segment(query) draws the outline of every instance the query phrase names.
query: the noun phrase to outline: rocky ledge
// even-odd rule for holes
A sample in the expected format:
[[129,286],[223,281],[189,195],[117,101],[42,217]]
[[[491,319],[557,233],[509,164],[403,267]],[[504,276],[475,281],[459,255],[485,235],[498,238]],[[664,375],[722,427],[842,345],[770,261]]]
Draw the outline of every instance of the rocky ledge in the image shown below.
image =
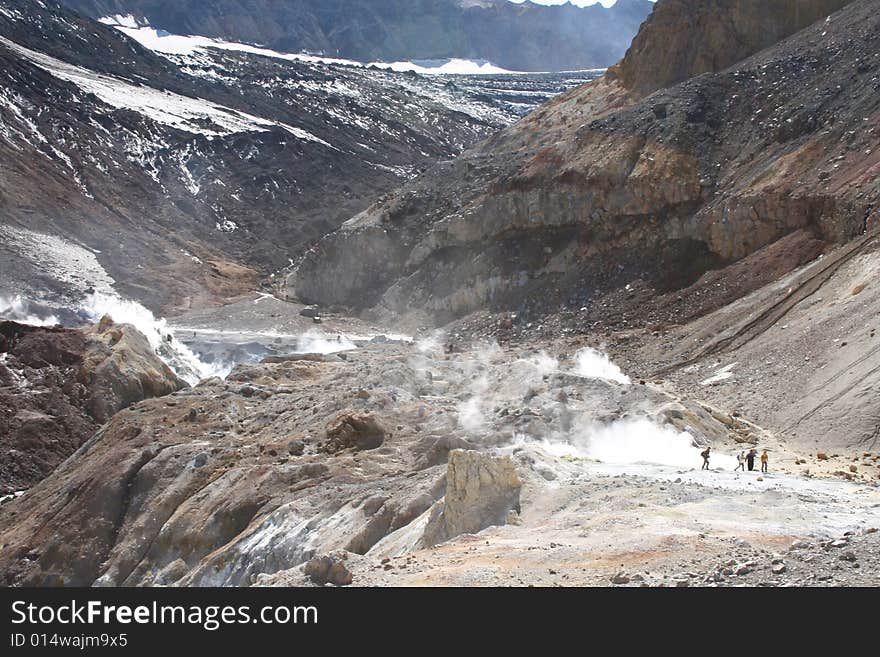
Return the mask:
[[106,317],[99,324],[82,330],[31,326],[9,321],[0,322],[0,460],[0,494],[9,494],[29,488],[44,478],[118,411],[144,399],[169,394],[187,386],[155,354],[146,338],[132,326],[114,323]]

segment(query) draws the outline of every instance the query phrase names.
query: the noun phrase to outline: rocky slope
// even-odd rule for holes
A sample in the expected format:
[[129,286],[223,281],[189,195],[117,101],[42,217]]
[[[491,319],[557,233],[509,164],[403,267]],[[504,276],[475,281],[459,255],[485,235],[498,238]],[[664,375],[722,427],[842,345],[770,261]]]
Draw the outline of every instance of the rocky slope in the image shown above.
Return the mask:
[[[880,112],[877,1],[861,0],[778,44],[726,70],[694,78],[644,98],[615,74],[564,95],[450,163],[440,164],[393,196],[357,216],[311,251],[289,279],[290,292],[304,300],[343,305],[398,317],[409,314],[415,321],[444,323],[477,310],[515,311],[520,320],[564,312],[583,327],[602,324],[613,307],[618,325],[686,322],[683,310],[704,294],[700,313],[709,312],[810,260],[827,244],[854,239],[873,222],[878,202],[878,135],[873,127]],[[725,285],[696,285],[708,270],[722,270],[777,244],[777,257],[768,257],[768,274],[724,277]]]
[[[437,160],[447,158],[516,119],[527,108],[580,81],[567,76],[509,80],[439,79],[272,56],[192,42],[172,54],[146,49],[116,29],[86,19],[51,3],[3,0],[0,4],[0,209],[0,259],[4,272],[14,272],[0,283],[0,292],[40,296],[48,291],[69,295],[73,306],[87,289],[113,286],[121,293],[166,311],[213,303],[258,286],[260,280],[380,195],[395,188]],[[87,279],[74,284],[71,258],[90,263]],[[156,36],[150,44],[161,49],[165,41]]]
[[696,3],[685,0],[665,0],[643,25],[622,62],[611,71],[618,74],[626,87],[642,95],[667,87],[704,73],[720,71],[774,44],[849,4],[852,0],[813,0],[796,2],[756,0],[712,0]]
[[[360,339],[356,349],[332,355],[284,353],[280,337],[265,362],[238,366],[225,381],[215,378],[165,397],[138,402],[117,414],[41,483],[0,507],[0,576],[7,585],[501,585],[733,586],[878,585],[880,349],[876,330],[880,257],[877,148],[879,0],[859,0],[829,18],[734,66],[643,97],[614,75],[564,96],[455,161],[443,164],[358,217],[307,256],[290,284],[322,301],[364,307],[381,317],[454,322],[441,333],[419,332],[419,340]],[[312,321],[296,305],[260,296],[220,310],[190,314],[185,320],[199,329],[299,330]],[[770,450],[770,473],[734,472],[734,455],[749,446]],[[699,470],[702,447],[712,446],[711,470]],[[323,328],[345,332],[345,319],[330,315]],[[595,349],[611,351],[623,372]],[[360,320],[347,330],[367,331]]]
[[367,62],[378,61],[432,60],[454,58],[488,61],[512,71],[553,71],[605,67],[619,59],[653,5],[647,0],[620,0],[612,7],[543,6],[529,2],[519,5],[503,0],[443,0],[425,3],[408,0],[302,0],[280,3],[263,0],[186,0],[64,0],[65,4],[95,18],[116,15],[132,15],[162,29],[179,34],[196,34],[265,45],[290,52],[308,51]]
[[[0,508],[0,570],[8,584],[121,585],[248,585],[258,577],[298,566],[321,553],[341,549],[360,554],[430,545],[510,519],[515,522],[521,483],[513,462],[474,452],[496,446],[512,451],[519,443],[537,448],[546,438],[575,445],[578,429],[619,419],[632,412],[672,427],[690,427],[699,442],[724,440],[729,428],[698,405],[685,405],[659,390],[580,376],[571,350],[559,362],[547,355],[475,350],[448,357],[439,346],[376,344],[337,356],[300,355],[270,363],[237,367],[225,382],[215,379],[164,398],[140,402],[119,413],[55,472],[13,503]],[[550,472],[543,464],[525,460],[527,471]],[[466,450],[454,458],[447,478],[447,463],[453,450]]]
[[113,324],[109,317],[98,325],[82,330],[28,326],[9,321],[0,322],[0,467],[0,495],[6,495],[29,488],[44,478],[118,411],[144,399],[163,396],[187,387],[156,355],[145,337],[131,326]]
[[[804,458],[817,469],[816,455],[788,450],[767,433],[711,405],[681,398],[654,384],[599,377],[587,365],[597,357],[581,338],[520,348],[477,347],[450,352],[428,339],[416,345],[385,342],[335,356],[295,355],[258,365],[239,366],[225,382],[215,379],[163,398],[140,402],[119,413],[49,477],[0,510],[0,574],[7,585],[156,585],[457,584],[461,585],[536,584],[608,585],[623,569],[629,574],[614,581],[661,585],[685,580],[697,585],[809,580],[801,560],[807,552],[781,557],[791,572],[783,577],[771,567],[795,539],[817,544],[852,532],[853,561],[827,563],[815,572],[825,583],[862,584],[876,581],[876,565],[864,536],[880,524],[879,470],[852,481],[805,477],[798,466]],[[734,473],[731,454],[752,437],[773,450],[772,473]],[[713,445],[712,471],[697,471],[701,446]],[[866,571],[855,574],[851,563],[861,563]]]

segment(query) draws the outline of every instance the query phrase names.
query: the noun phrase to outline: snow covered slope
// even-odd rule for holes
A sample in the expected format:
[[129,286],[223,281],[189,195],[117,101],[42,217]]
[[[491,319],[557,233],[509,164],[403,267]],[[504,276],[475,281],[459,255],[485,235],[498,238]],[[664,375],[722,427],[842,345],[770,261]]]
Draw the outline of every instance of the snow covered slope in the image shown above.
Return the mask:
[[[423,76],[191,37],[173,37],[118,17],[108,25],[77,15],[53,2],[0,0],[0,224],[65,240],[93,252],[121,292],[165,312],[212,303],[251,289],[340,223],[438,160],[449,158],[516,119],[540,102],[591,76]],[[15,240],[0,236],[0,263],[5,271],[0,292],[38,297],[81,293],[33,262]]]
[[561,2],[553,6],[531,2],[518,4],[504,0],[429,0],[295,0],[62,0],[65,5],[94,18],[133,14],[138,21],[128,21],[128,25],[149,24],[176,34],[191,34],[249,43],[289,52],[308,52],[366,62],[377,61],[392,62],[425,59],[454,59],[490,62],[507,70],[556,71],[609,66],[620,59],[655,4],[649,0],[618,0],[608,9],[601,4],[583,7]]

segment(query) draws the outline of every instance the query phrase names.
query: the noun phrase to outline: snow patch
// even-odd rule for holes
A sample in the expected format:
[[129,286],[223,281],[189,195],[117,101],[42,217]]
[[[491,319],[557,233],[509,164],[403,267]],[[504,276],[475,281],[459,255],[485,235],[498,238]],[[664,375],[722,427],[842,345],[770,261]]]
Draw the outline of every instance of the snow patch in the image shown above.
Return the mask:
[[519,72],[507,70],[486,62],[453,58],[434,62],[417,61],[397,62],[373,62],[368,65],[397,72],[414,72],[425,75],[484,75],[515,74]]
[[734,362],[718,370],[710,377],[700,383],[701,386],[707,386],[716,384],[734,377],[732,370],[738,363]]
[[166,90],[161,90],[102,74],[67,63],[43,53],[31,50],[0,36],[0,43],[60,79],[75,84],[83,90],[96,96],[106,104],[116,108],[135,111],[159,123],[194,134],[215,135],[225,135],[242,132],[265,132],[277,127],[283,128],[299,139],[315,142],[333,148],[330,144],[302,129],[282,123],[265,119],[202,99],[180,95]]
[[234,222],[227,219],[223,221],[214,223],[217,230],[223,233],[233,233],[238,229],[238,225]]
[[291,61],[349,66],[363,68],[371,66],[396,72],[414,72],[427,75],[490,75],[519,73],[498,67],[489,62],[454,58],[453,59],[388,62],[379,61],[366,63],[347,59],[332,58],[306,53],[296,53],[282,52],[253,45],[194,35],[179,35],[138,23],[132,16],[113,16],[100,19],[100,21],[117,29],[150,50],[163,54],[193,56],[211,48],[222,50],[234,51]]
[[92,251],[59,237],[10,226],[0,226],[0,241],[8,246],[43,272],[68,288],[84,294],[90,289],[106,293],[113,293],[114,280],[104,269]]

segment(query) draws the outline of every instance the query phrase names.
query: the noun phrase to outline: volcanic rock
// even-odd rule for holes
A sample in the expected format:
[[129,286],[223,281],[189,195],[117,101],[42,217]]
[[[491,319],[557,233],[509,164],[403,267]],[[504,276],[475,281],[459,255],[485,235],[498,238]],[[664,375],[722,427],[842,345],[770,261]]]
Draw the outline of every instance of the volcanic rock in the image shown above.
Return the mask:
[[321,451],[333,453],[352,448],[356,450],[371,450],[380,447],[385,441],[386,431],[378,421],[371,415],[345,415],[334,420],[327,426],[326,441],[321,447]]
[[115,324],[108,320],[82,330],[58,328],[36,327],[8,321],[0,323],[0,428],[0,451],[4,454],[0,468],[0,493],[9,493],[29,488],[44,478],[62,461],[69,456],[105,422],[117,412],[141,400],[166,395],[187,387],[155,354],[146,338],[132,326]]
[[490,526],[506,524],[509,511],[520,511],[520,496],[521,482],[512,460],[508,457],[496,457],[482,452],[456,449],[449,453],[446,494],[443,501],[435,507],[425,529],[423,545],[432,545],[465,533],[476,533]]
[[338,555],[326,555],[313,558],[307,562],[303,568],[304,573],[317,585],[332,584],[338,586],[343,586],[350,585],[353,580],[353,576],[346,566],[343,560]]

